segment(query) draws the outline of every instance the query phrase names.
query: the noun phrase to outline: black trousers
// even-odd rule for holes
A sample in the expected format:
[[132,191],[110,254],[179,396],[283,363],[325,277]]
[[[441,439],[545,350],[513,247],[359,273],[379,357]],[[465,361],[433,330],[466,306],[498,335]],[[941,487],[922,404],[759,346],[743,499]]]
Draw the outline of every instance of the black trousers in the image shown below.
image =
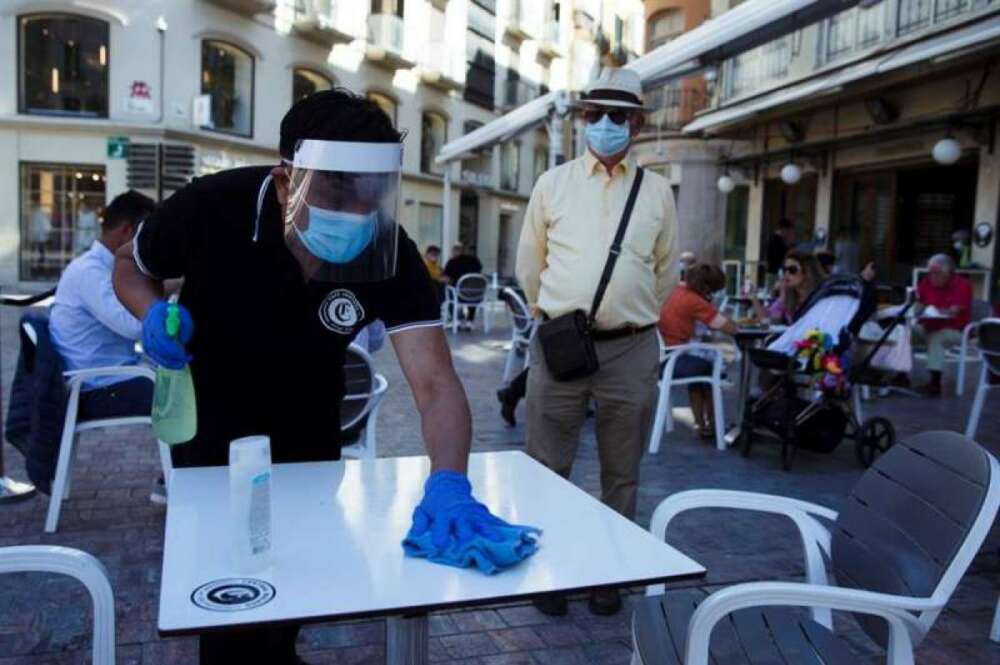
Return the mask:
[[143,378],[136,378],[80,393],[79,420],[89,420],[136,416],[149,416],[151,412],[154,384],[150,380]]
[[296,640],[301,627],[300,623],[227,630],[202,634],[199,637],[199,649],[200,665],[229,665],[238,664],[283,665],[296,665],[298,661],[295,648]]

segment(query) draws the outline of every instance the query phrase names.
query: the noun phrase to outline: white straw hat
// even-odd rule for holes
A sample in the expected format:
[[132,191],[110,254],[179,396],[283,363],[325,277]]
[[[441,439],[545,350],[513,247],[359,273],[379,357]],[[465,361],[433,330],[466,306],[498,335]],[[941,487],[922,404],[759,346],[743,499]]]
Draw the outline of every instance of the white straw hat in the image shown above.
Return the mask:
[[638,74],[632,70],[608,67],[603,69],[598,78],[590,83],[583,92],[581,96],[581,103],[601,106],[642,109],[644,105],[644,101],[641,80]]

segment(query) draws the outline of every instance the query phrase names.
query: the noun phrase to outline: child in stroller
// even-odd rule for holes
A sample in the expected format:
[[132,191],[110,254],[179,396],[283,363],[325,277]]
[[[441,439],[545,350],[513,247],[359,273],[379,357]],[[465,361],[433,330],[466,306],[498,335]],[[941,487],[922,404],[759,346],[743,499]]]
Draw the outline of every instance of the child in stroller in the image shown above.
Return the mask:
[[[765,432],[777,438],[782,444],[781,456],[783,468],[789,470],[798,448],[830,453],[844,438],[853,438],[859,462],[866,467],[895,442],[895,430],[890,420],[878,416],[859,422],[858,409],[851,408],[851,398],[859,400],[857,388],[877,379],[870,363],[872,357],[905,317],[908,306],[902,308],[878,340],[867,350],[855,344],[860,328],[876,311],[876,292],[872,285],[858,276],[834,275],[823,282],[799,309],[791,326],[764,349],[750,349],[750,363],[777,376],[761,396],[749,398],[742,425],[743,455],[748,456],[757,433]],[[865,356],[858,362],[854,362],[863,351]]]

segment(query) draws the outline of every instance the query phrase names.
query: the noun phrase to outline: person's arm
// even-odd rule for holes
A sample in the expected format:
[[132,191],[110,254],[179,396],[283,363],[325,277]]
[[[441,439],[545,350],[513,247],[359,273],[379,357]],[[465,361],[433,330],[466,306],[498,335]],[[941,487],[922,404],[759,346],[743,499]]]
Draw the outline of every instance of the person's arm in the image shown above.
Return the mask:
[[517,252],[515,273],[518,281],[525,294],[527,304],[533,308],[537,305],[540,289],[540,275],[546,266],[547,252],[547,224],[544,199],[545,195],[544,188],[548,178],[543,174],[533,190],[526,210]]
[[709,326],[711,329],[719,331],[730,336],[735,336],[738,331],[737,327],[733,321],[721,314],[716,314],[714,318],[710,321]]
[[404,375],[412,391],[421,419],[422,434],[432,466],[432,471],[448,470],[466,473],[471,442],[471,415],[465,391],[454,369],[447,341],[441,326],[413,328],[397,332],[390,337]]
[[663,225],[657,237],[653,255],[655,263],[654,270],[656,278],[655,295],[658,302],[664,302],[678,284],[679,280],[677,242],[676,238],[678,225],[675,202],[672,191],[667,185],[666,190],[667,195],[664,204],[664,210]]
[[147,312],[154,302],[164,297],[164,287],[162,281],[143,272],[139,267],[134,258],[134,245],[132,241],[117,250],[113,274],[113,286],[115,295],[125,308],[137,319],[141,322],[145,317]]
[[95,266],[85,271],[82,276],[84,281],[80,286],[79,293],[85,307],[100,323],[118,335],[127,339],[135,340],[140,338],[142,331],[142,323],[126,309],[116,296],[112,283],[112,278],[110,273]]

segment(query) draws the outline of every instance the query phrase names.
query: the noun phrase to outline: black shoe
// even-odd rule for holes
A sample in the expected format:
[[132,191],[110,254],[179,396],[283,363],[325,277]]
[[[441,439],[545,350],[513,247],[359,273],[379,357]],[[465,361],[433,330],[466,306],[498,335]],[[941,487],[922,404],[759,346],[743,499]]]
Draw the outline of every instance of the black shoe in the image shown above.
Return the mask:
[[540,596],[532,601],[533,606],[541,612],[549,616],[565,616],[568,612],[568,603],[566,597],[560,594],[548,594],[550,595]]
[[622,607],[620,592],[616,589],[600,588],[591,592],[588,604],[588,609],[592,614],[600,616],[608,616],[616,614],[621,611]]
[[512,427],[516,426],[516,418],[515,414],[516,410],[517,402],[511,395],[509,389],[504,388],[497,391],[497,398],[501,405],[501,416],[508,426]]

